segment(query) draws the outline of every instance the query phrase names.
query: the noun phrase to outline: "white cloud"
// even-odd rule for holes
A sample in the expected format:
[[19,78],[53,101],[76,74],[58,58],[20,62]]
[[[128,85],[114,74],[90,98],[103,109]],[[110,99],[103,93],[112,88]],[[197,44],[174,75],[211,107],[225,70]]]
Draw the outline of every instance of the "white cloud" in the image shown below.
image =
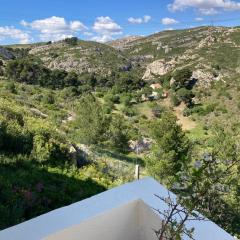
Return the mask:
[[29,24],[24,20],[21,20],[20,23],[20,24],[25,27]]
[[208,16],[212,15],[215,15],[219,13],[219,11],[213,8],[208,8],[210,9],[199,9],[200,14],[205,15],[210,15]]
[[205,20],[203,18],[199,17],[195,18],[194,20],[199,22]]
[[91,38],[92,41],[96,41],[102,43],[109,42],[107,41],[112,41],[113,39],[114,38],[110,35],[101,35],[97,36]]
[[147,15],[146,15],[141,18],[136,18],[132,17],[128,18],[128,22],[132,24],[140,24],[147,23],[151,20],[151,16]]
[[91,32],[83,32],[83,35],[88,36],[93,36],[93,33]]
[[169,10],[174,11],[172,12],[178,11],[182,11],[188,8],[194,8],[198,10],[201,14],[206,15],[213,15],[217,13],[221,10],[240,10],[240,2],[235,1],[231,0],[174,0],[173,3],[168,5]]
[[151,16],[147,15],[146,14],[143,18],[144,23],[148,23],[151,19]]
[[161,21],[163,25],[171,25],[179,23],[179,21],[175,20],[176,19],[165,17],[167,18],[163,18]]
[[122,33],[122,29],[120,25],[119,25],[113,20],[109,17],[104,17],[102,16],[97,18],[94,24],[93,29],[97,32],[104,35],[105,33],[106,35],[113,34],[120,34]]
[[143,23],[143,19],[141,18],[136,18],[130,17],[129,19],[128,17],[128,22],[132,24],[142,24]]
[[69,26],[72,31],[79,31],[87,29],[87,28],[84,24],[79,21],[71,21]]
[[92,38],[91,40],[101,42],[106,42],[112,40],[114,35],[121,35],[122,33],[122,27],[109,17],[108,16],[104,17],[102,16],[97,18],[93,26],[93,30],[99,35]]
[[31,39],[30,35],[26,32],[16,28],[12,26],[3,26],[5,27],[0,27],[0,41],[2,40],[11,39],[19,41],[17,42],[23,44],[29,43]]
[[21,22],[22,25],[26,27],[31,27],[32,29],[40,32],[39,36],[42,41],[47,41],[52,40],[54,41],[63,39],[69,37],[71,37],[80,31],[86,30],[87,28],[84,24],[79,21],[73,21],[67,22],[64,18],[60,17],[52,16],[52,17],[44,19],[36,20],[32,22],[29,23],[23,20]]

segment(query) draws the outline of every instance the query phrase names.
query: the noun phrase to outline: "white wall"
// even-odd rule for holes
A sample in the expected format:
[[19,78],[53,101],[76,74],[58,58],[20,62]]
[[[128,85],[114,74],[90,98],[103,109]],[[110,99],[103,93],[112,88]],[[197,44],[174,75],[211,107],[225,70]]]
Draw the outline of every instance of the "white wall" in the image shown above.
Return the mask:
[[[156,181],[151,178],[145,178],[138,181],[135,181],[131,183],[125,184],[89,198],[62,208],[57,209],[25,222],[1,231],[0,232],[0,240],[39,240],[66,229],[73,227],[91,219],[112,209],[117,209],[123,205],[139,199],[143,200],[146,205],[159,209],[163,211],[168,209],[168,205],[162,201],[161,201],[155,196],[156,194],[164,198],[168,197],[170,193],[172,199],[175,199],[176,196],[161,185]],[[234,238],[214,223],[210,221],[190,221],[186,223],[186,228],[194,228],[194,239],[199,240],[204,240],[208,239],[215,240],[234,240]],[[183,236],[183,240],[190,240],[188,236]],[[145,232],[150,231],[149,227],[145,227]],[[85,240],[90,240],[88,239],[79,237],[78,239]],[[147,225],[150,221],[146,220],[146,222],[143,226]],[[116,220],[119,217],[115,216]]]
[[140,240],[157,240],[154,230],[158,230],[160,229],[162,220],[156,214],[151,208],[142,201],[139,201],[139,220],[140,236]]
[[153,211],[146,205],[140,200],[136,200],[120,207],[112,210],[88,220],[83,222],[80,224],[70,228],[66,229],[44,239],[47,240],[111,240],[157,240],[153,228],[158,229],[160,225],[161,221]]

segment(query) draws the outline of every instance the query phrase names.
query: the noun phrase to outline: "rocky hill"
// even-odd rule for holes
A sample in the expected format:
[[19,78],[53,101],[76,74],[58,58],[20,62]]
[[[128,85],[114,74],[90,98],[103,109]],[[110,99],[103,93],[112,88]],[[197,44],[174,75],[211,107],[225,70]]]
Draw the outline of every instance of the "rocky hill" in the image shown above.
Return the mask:
[[[239,64],[240,60],[240,28],[212,27],[198,27],[190,29],[182,30],[165,31],[145,37],[135,36],[124,38],[103,44],[87,41],[78,41],[77,44],[72,45],[63,41],[52,43],[45,43],[28,45],[29,54],[40,58],[46,67],[53,69],[63,69],[67,71],[74,71],[78,73],[95,73],[99,75],[111,75],[112,71],[126,71],[137,70],[141,75],[144,80],[150,80],[186,66],[190,67],[194,72],[194,77],[198,78],[199,83],[208,85],[212,80],[218,80],[230,75],[235,75],[240,73],[240,68]],[[4,59],[12,58],[14,54],[10,50],[0,47],[0,54]]]
[[14,56],[12,53],[12,52],[5,48],[0,46],[0,59],[4,59],[8,60],[13,58]]
[[128,63],[128,60],[126,56],[115,49],[106,45],[94,42],[78,41],[76,45],[69,45],[63,41],[49,44],[33,47],[30,49],[29,54],[39,57],[44,63],[48,68],[55,69],[63,69],[67,71],[74,71],[78,73],[83,73],[83,72],[103,74],[110,74],[113,68],[120,68]]
[[166,31],[136,40],[125,45],[123,53],[128,55],[129,59],[143,59],[143,67],[146,69],[142,79],[148,80],[153,79],[157,76],[160,76],[177,69],[187,66],[194,70],[194,77],[198,78],[200,83],[207,84],[213,80],[217,80],[226,76],[239,74],[240,48],[240,28],[208,27],[200,27],[186,30]]
[[126,49],[127,48],[128,50],[131,45],[132,42],[133,44],[134,45],[133,41],[134,43],[135,41],[143,38],[144,37],[138,36],[130,36],[128,37],[127,37],[111,41],[107,43],[108,45],[120,50]]

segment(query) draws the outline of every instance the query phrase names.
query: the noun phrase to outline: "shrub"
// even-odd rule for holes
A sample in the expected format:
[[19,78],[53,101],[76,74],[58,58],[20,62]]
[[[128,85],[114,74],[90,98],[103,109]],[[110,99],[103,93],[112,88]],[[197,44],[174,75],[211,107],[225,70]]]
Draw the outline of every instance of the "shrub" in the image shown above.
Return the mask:
[[122,110],[125,115],[129,117],[132,117],[136,115],[136,113],[134,109],[130,107],[124,107],[123,110]]
[[101,98],[105,95],[101,92],[96,92],[95,96],[96,94],[96,97]]
[[107,102],[111,102],[115,104],[118,104],[120,99],[119,95],[116,95],[109,93],[104,96],[104,100]]
[[17,82],[43,86],[44,87],[48,87],[54,89],[61,89],[65,87],[72,86],[78,86],[82,83],[78,80],[78,76],[75,72],[71,72],[67,73],[66,71],[57,69],[51,70],[45,67],[41,61],[37,59],[31,58],[24,58],[8,61],[6,68],[6,76],[11,79]]
[[178,70],[175,72],[173,76],[175,80],[175,84],[177,87],[178,88],[186,87],[187,86],[192,75],[192,71],[190,69],[186,68],[180,70]]
[[108,136],[108,145],[114,149],[119,151],[122,152],[127,152],[128,150],[128,141],[130,140],[128,134],[128,127],[126,123],[123,118],[119,115],[114,115],[112,119],[109,127]]
[[182,101],[188,105],[191,105],[192,103],[192,99],[194,96],[191,90],[189,90],[185,88],[181,88],[176,92],[177,98],[181,101]]
[[109,123],[108,116],[105,115],[102,105],[99,103],[95,97],[89,94],[90,95],[85,95],[81,98],[79,103],[77,107],[77,117],[74,123],[75,128],[74,133],[76,135],[76,139],[82,143],[90,145],[91,144],[97,144],[102,142],[105,141],[107,128]]
[[173,105],[174,106],[178,106],[181,102],[179,98],[174,94],[172,94],[171,97],[171,102]]
[[128,108],[131,104],[131,98],[132,100],[131,95],[127,94],[123,94],[125,95],[121,95],[120,100],[122,104],[123,102],[124,106],[128,106]]
[[162,106],[156,105],[156,106],[152,108],[152,112],[153,114],[156,118],[160,118],[163,112],[164,114],[165,110]]
[[17,92],[16,87],[13,81],[9,81],[5,86],[5,89],[14,94],[18,93]]
[[78,38],[76,37],[70,37],[72,38],[68,38],[64,39],[64,42],[70,45],[74,45],[73,46],[77,45],[78,41]]
[[191,115],[192,113],[192,112],[190,108],[185,108],[183,112],[183,116],[187,117]]
[[42,101],[46,104],[54,104],[55,102],[55,100],[53,94],[49,93],[48,93],[44,95]]
[[64,162],[68,160],[68,148],[63,137],[62,139],[60,136],[49,123],[43,120],[31,117],[26,117],[26,112],[22,109],[17,110],[12,108],[0,105],[0,112],[2,112],[0,119],[0,137],[1,135],[0,145],[1,153],[9,155],[13,155],[20,154],[25,155],[29,159],[39,161],[47,161],[51,162],[55,161]]

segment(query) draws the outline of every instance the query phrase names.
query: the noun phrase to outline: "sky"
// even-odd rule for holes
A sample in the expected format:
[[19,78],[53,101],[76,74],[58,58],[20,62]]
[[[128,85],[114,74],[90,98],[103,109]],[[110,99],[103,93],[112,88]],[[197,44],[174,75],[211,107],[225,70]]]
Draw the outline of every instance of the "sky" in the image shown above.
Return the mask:
[[143,36],[148,35],[165,30],[180,29],[206,25],[223,26],[240,26],[240,0],[83,0],[41,0],[37,1],[29,0],[0,0],[0,44],[3,45],[7,44],[40,42],[45,41],[55,41],[70,37],[75,36],[81,39],[103,42],[132,35],[139,35]]

